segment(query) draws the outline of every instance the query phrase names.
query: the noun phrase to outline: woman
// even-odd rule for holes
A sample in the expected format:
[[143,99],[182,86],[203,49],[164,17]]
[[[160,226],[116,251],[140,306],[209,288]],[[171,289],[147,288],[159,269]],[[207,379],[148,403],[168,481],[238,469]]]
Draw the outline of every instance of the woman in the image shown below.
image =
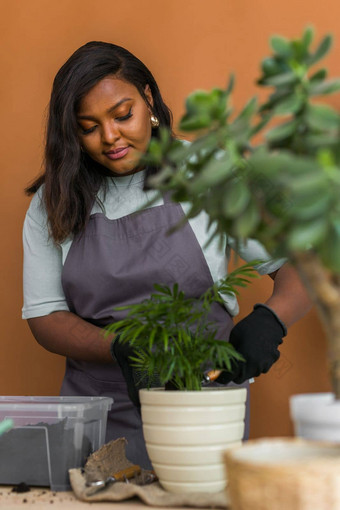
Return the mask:
[[[127,457],[147,468],[150,464],[145,449],[138,410],[128,398],[126,383],[119,366],[110,353],[110,342],[103,338],[101,327],[122,317],[113,308],[137,302],[149,296],[155,282],[171,285],[176,281],[187,295],[197,297],[227,272],[227,258],[215,243],[203,247],[209,235],[206,216],[200,215],[170,237],[165,234],[183,215],[187,206],[173,203],[167,197],[140,213],[134,214],[154,193],[143,186],[148,176],[158,170],[140,165],[140,157],[146,150],[152,136],[158,137],[159,126],[171,127],[171,113],[163,101],[155,80],[145,65],[125,49],[108,43],[92,42],[80,47],[61,68],[55,77],[50,103],[45,156],[45,172],[27,190],[29,194],[35,193],[25,220],[24,231],[24,301],[23,314],[38,342],[48,350],[67,357],[66,370],[61,390],[61,395],[113,395],[114,403],[108,421],[107,440],[123,436],[128,439]],[[303,289],[291,268],[282,265],[282,261],[272,261],[257,243],[249,241],[241,254],[246,260],[261,259],[268,261],[257,267],[260,273],[275,276],[274,292],[265,305],[259,306],[232,330],[231,339],[247,360],[230,376],[220,381],[226,383],[233,379],[238,383],[268,370],[279,355],[278,347],[285,333],[285,327],[299,318],[309,305]],[[221,336],[227,339],[232,328],[232,316],[238,312],[237,301],[229,297],[224,308],[219,305],[213,316]],[[123,368],[126,361],[117,348],[116,356]]]

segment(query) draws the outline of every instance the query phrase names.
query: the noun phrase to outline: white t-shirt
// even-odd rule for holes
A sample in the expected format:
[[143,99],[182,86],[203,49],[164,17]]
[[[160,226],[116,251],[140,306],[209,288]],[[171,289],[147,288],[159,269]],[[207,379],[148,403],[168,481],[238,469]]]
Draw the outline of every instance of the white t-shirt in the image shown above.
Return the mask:
[[[24,257],[24,303],[21,316],[25,319],[47,315],[56,311],[69,310],[63,291],[61,283],[61,275],[64,263],[72,242],[72,237],[67,238],[63,243],[57,245],[48,233],[47,218],[42,198],[41,188],[34,196],[26,215],[23,231]],[[103,200],[102,192],[98,195],[104,206],[104,212],[98,203],[95,203],[91,213],[103,212],[110,219],[116,219],[133,213],[154,197],[156,192],[152,190],[143,192],[144,171],[131,175],[114,178],[108,178],[109,184],[105,200]],[[216,238],[207,246],[205,246],[212,230],[208,230],[208,216],[202,212],[198,217],[188,220],[201,247],[211,273],[214,282],[226,276],[230,250],[235,244],[231,238],[226,236],[224,249],[219,248],[219,242]],[[266,261],[257,267],[259,274],[266,274],[274,272],[284,263],[284,259],[273,260],[259,243],[254,240],[248,240],[244,246],[239,246],[237,251],[243,260],[250,261],[256,259]],[[224,296],[225,306],[231,315],[236,315],[239,310],[236,296]],[[189,204],[184,203],[182,206],[185,213],[189,210]],[[160,198],[153,206],[161,205],[164,199]]]

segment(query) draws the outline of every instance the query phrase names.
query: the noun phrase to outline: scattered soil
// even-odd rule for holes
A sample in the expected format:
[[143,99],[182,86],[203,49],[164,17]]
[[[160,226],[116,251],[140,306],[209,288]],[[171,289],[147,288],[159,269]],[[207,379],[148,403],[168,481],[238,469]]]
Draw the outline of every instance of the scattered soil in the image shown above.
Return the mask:
[[31,491],[30,490],[30,488],[26,483],[22,482],[16,486],[12,488],[12,492],[22,493]]

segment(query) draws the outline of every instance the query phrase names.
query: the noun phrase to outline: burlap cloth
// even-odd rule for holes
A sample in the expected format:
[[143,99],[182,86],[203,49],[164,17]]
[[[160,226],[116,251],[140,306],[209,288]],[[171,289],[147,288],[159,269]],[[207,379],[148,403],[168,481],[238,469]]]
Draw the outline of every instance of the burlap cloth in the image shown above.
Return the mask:
[[229,509],[229,504],[228,497],[225,491],[214,493],[190,493],[176,494],[165,491],[157,481],[151,483],[146,485],[138,485],[148,474],[147,470],[142,470],[141,474],[130,480],[130,483],[118,482],[108,484],[105,488],[98,490],[95,488],[86,485],[87,480],[104,479],[111,474],[132,465],[125,456],[125,439],[122,438],[106,444],[100,449],[89,457],[84,469],[69,469],[69,475],[72,488],[77,498],[83,501],[92,502],[107,501],[122,501],[137,497],[146,504],[152,506],[175,507],[218,508]]

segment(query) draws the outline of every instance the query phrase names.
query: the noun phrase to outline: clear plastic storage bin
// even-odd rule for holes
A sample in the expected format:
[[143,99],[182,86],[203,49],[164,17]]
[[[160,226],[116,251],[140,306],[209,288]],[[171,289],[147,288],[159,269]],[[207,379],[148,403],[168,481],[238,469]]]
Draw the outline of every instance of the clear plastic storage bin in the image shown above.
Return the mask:
[[4,396],[0,398],[0,421],[7,418],[13,419],[14,428],[0,436],[0,484],[12,485],[24,482],[28,485],[37,486],[48,486],[55,491],[61,491],[70,489],[68,469],[82,467],[90,454],[104,444],[105,439],[108,411],[111,407],[113,399],[108,397],[37,397]]

